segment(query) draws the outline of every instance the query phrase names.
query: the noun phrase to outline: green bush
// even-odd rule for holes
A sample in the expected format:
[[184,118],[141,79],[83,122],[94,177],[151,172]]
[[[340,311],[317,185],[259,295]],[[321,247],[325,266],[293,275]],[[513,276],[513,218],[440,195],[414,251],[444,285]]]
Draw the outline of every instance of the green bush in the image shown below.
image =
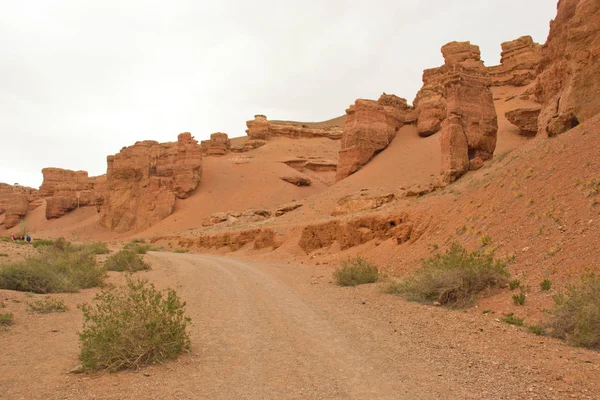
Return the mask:
[[520,287],[521,285],[521,284],[520,280],[516,279],[514,280],[512,280],[509,282],[509,286],[510,290],[514,290]]
[[527,328],[529,332],[539,336],[541,336],[545,335],[545,328],[539,325],[528,325]]
[[8,257],[8,254],[2,253],[0,253],[0,257]]
[[123,248],[123,250],[128,250],[133,252],[137,254],[146,254],[153,247],[147,244],[131,243],[127,243]]
[[136,238],[131,240],[131,243],[145,243],[145,239],[141,238]]
[[133,272],[143,270],[150,270],[150,265],[144,262],[141,255],[131,250],[124,249],[108,257],[105,263],[106,268],[111,271],[124,271]]
[[0,289],[14,290],[27,292],[40,293],[75,292],[81,289],[93,287],[101,285],[106,274],[104,269],[98,266],[93,253],[64,251],[54,247],[45,247],[40,251],[40,255],[5,265],[0,271]]
[[81,251],[86,252],[97,255],[105,254],[109,254],[111,252],[110,251],[106,243],[100,242],[96,242],[94,243],[90,243],[77,246],[75,246],[76,251]]
[[514,304],[517,305],[524,305],[526,300],[526,295],[523,293],[519,293],[521,294],[514,295],[512,296]]
[[494,260],[492,256],[478,252],[469,253],[459,244],[455,243],[443,254],[437,254],[423,261],[422,266],[413,276],[401,282],[393,282],[385,289],[389,293],[401,295],[410,301],[430,302],[436,301],[443,305],[450,305],[456,307],[463,307],[471,305],[475,301],[476,296],[492,288],[497,288],[506,285],[509,275],[505,262],[498,260]]
[[379,273],[377,267],[368,261],[358,255],[357,257],[342,261],[341,263],[341,267],[334,272],[334,278],[339,286],[353,286],[370,283],[375,283],[378,279]]
[[5,326],[10,326],[14,324],[14,315],[11,313],[0,313],[0,327]]
[[187,249],[177,249],[173,250],[173,253],[187,253],[190,251]]
[[43,246],[52,246],[54,245],[54,241],[45,239],[41,239],[37,240],[34,240],[32,243],[33,247],[36,248]]
[[551,285],[552,285],[550,280],[546,279],[540,283],[540,288],[541,286],[542,291],[548,291],[551,289]]
[[28,311],[36,313],[45,313],[64,312],[68,309],[63,300],[59,299],[54,299],[47,297],[43,299],[38,299],[32,302],[28,302]]
[[524,325],[524,319],[516,317],[512,313],[507,316],[501,319],[504,322],[511,325],[522,326]]
[[80,358],[84,370],[98,370],[102,369],[113,371],[136,368],[155,362],[176,358],[182,352],[190,349],[190,340],[186,328],[191,319],[184,315],[185,305],[173,290],[161,292],[144,280],[135,280],[128,276],[126,285],[110,292],[104,291],[94,297],[93,304],[80,305],[83,315],[83,330],[79,335],[81,347]]
[[550,321],[547,325],[552,335],[566,340],[578,346],[586,347],[596,349],[600,349],[600,276],[593,274],[582,277],[582,283],[578,286],[573,286],[568,289],[567,293],[553,297],[556,303],[554,308],[551,312],[552,317]]

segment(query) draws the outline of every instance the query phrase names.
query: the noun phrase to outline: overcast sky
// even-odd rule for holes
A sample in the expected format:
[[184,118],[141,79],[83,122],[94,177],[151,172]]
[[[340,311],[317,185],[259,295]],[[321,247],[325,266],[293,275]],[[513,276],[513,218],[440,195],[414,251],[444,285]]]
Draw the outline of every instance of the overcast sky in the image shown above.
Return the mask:
[[550,21],[556,14],[556,0],[300,0],[222,0],[116,1],[50,0],[0,0],[0,181],[38,187],[42,182],[41,168],[49,166],[88,171],[92,176],[106,173],[106,157],[139,140],[175,141],[177,133],[189,131],[199,140],[207,138],[212,132],[223,131],[233,137],[245,135],[245,122],[259,112],[274,120],[320,121],[339,116],[357,98],[377,98],[382,92],[393,93],[412,101],[421,84],[422,70],[443,64],[440,47],[451,40],[469,41],[480,46],[486,66],[499,64],[500,43],[530,34],[536,42],[545,43]]

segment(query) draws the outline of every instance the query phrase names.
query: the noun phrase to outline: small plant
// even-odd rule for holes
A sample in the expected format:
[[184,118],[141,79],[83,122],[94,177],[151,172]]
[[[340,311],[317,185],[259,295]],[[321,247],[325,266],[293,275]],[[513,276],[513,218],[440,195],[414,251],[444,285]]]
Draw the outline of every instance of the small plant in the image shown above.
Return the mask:
[[354,286],[362,284],[373,283],[377,281],[379,276],[378,268],[374,265],[360,256],[348,259],[341,262],[341,268],[338,268],[334,273],[334,278],[339,286]]
[[520,287],[521,285],[521,284],[520,280],[516,279],[509,281],[509,286],[510,290],[514,290]]
[[32,302],[28,302],[28,311],[36,313],[45,313],[64,312],[68,309],[63,300],[59,299],[54,299],[47,297],[43,299],[38,299]]
[[550,322],[546,326],[550,331],[551,335],[564,339],[578,346],[586,347],[596,349],[600,349],[600,276],[594,274],[590,274],[583,277],[580,285],[568,288],[567,292],[560,295],[554,296],[555,306],[551,313],[552,317]]
[[190,251],[187,249],[176,249],[172,251],[175,253],[187,253]]
[[146,254],[150,249],[151,251],[151,246],[146,244],[132,243],[127,243],[123,248],[123,250],[128,250],[133,252],[137,254]]
[[539,325],[528,325],[527,327],[528,331],[536,335],[541,336],[545,335],[545,328]]
[[550,280],[546,279],[544,279],[540,284],[541,290],[544,291],[548,291],[550,290],[552,285]]
[[465,233],[466,233],[467,229],[468,228],[465,225],[461,226],[462,227],[456,229],[456,233],[459,235],[461,235]]
[[472,304],[478,295],[494,288],[499,288],[506,284],[509,273],[504,262],[500,260],[495,260],[492,255],[475,252],[470,253],[459,244],[453,243],[445,254],[437,254],[423,261],[422,267],[418,270],[414,276],[402,282],[391,283],[386,289],[387,293],[399,294],[411,301],[431,302],[436,301],[443,305],[447,304],[458,307],[464,307]]
[[137,244],[141,243],[145,243],[145,239],[141,238],[135,238],[131,240],[131,243]]
[[81,347],[79,358],[85,370],[99,370],[103,369],[113,372],[125,369],[135,369],[153,363],[176,358],[181,352],[190,350],[190,340],[186,328],[191,321],[184,313],[186,303],[182,301],[173,290],[161,292],[145,280],[135,280],[128,276],[126,285],[113,291],[104,291],[95,296],[92,304],[84,304],[79,307],[83,314],[83,328],[79,336]]
[[108,270],[113,271],[123,271],[134,272],[142,270],[150,270],[150,265],[144,262],[140,254],[128,249],[124,249],[110,256],[106,259],[105,266]]
[[37,240],[34,240],[32,243],[33,247],[36,248],[44,246],[52,246],[54,245],[54,241],[45,239],[41,239]]
[[0,236],[0,242],[10,242],[11,240],[12,239],[8,236]]
[[8,254],[2,253],[0,253],[0,257],[8,257]]
[[11,313],[0,313],[0,327],[5,327],[10,326],[14,324],[14,315]]
[[514,316],[512,313],[501,319],[502,322],[512,325],[521,326],[525,325],[524,324],[524,319],[519,318]]
[[482,313],[485,314],[493,313],[494,312],[490,309],[486,309],[485,311],[484,309]]
[[490,244],[492,240],[490,236],[487,234],[483,234],[479,239],[481,247],[484,247]]
[[524,293],[520,293],[512,296],[513,301],[515,305],[523,305],[525,304],[526,296]]
[[101,242],[97,242],[95,243],[91,243],[82,245],[77,247],[78,250],[88,252],[96,255],[107,254],[111,253],[106,243]]

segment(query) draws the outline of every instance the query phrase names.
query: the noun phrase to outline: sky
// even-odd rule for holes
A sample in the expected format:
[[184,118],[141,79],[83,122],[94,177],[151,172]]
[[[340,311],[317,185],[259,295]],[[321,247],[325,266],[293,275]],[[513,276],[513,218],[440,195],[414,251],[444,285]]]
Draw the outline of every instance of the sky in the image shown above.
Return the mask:
[[52,167],[89,171],[90,177],[106,173],[106,156],[140,140],[175,141],[178,133],[190,131],[199,141],[208,138],[212,132],[226,132],[231,137],[245,136],[245,121],[263,113],[270,119],[315,122],[340,116],[356,98],[378,98],[382,91],[412,100],[421,86],[422,70],[443,64],[440,47],[449,41],[470,41],[480,47],[486,66],[499,64],[501,43],[529,34],[536,42],[545,43],[550,21],[556,14],[556,0],[286,0],[114,0],[92,1],[70,0],[0,0],[0,182],[37,187],[42,183],[41,168]]

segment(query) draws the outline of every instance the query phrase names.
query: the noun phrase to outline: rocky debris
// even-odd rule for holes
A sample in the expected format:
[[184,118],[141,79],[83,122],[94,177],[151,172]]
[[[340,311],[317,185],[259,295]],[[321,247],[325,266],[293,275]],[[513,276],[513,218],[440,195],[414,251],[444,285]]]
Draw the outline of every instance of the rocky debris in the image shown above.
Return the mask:
[[287,213],[295,210],[303,206],[303,203],[299,202],[290,202],[292,203],[288,203],[281,206],[276,210],[275,215],[277,217],[281,216]]
[[375,239],[383,240],[392,238],[399,244],[417,241],[429,227],[430,220],[426,218],[415,218],[406,213],[401,213],[387,216],[379,215],[369,215],[351,219],[330,221],[308,225],[303,230],[298,245],[307,253],[322,248],[330,246],[335,242],[339,243],[341,250],[363,244]]
[[311,125],[293,122],[283,121],[268,121],[266,116],[262,115],[255,115],[255,119],[246,122],[247,128],[246,133],[251,140],[267,140],[273,137],[304,138],[310,138],[323,137],[335,140],[341,139],[343,130],[341,126],[330,126],[322,128],[318,128]]
[[209,235],[205,235],[193,238],[186,238],[178,236],[166,236],[156,237],[151,240],[152,243],[165,242],[176,243],[179,248],[213,248],[218,249],[227,247],[232,251],[238,250],[250,243],[254,243],[253,248],[258,250],[268,248],[277,249],[284,240],[271,229],[254,228],[254,229],[235,231],[230,231]]
[[490,78],[490,84],[493,86],[526,86],[535,80],[536,76],[536,69],[540,61],[540,56],[541,45],[534,42],[531,36],[524,36],[512,41],[502,43],[501,64],[487,68]]
[[296,176],[285,176],[280,178],[284,181],[288,182],[297,186],[310,186],[313,182],[309,179],[304,177]]
[[89,177],[87,171],[75,171],[57,168],[43,168],[42,172],[44,179],[39,191],[40,197],[46,198],[46,219],[58,218],[79,207],[94,206],[98,208],[103,204],[103,185],[105,181],[105,176],[95,177]]
[[384,93],[378,101],[359,99],[346,110],[346,119],[338,161],[336,179],[340,180],[356,172],[370,161],[374,155],[386,148],[391,142],[400,128],[406,124],[415,122],[416,115],[413,108],[408,106],[406,100],[393,95],[388,95]]
[[227,134],[218,132],[210,135],[210,140],[201,141],[202,153],[206,156],[221,156],[226,154],[231,148],[231,144]]
[[211,216],[202,222],[202,226],[212,226],[225,223],[231,224],[241,222],[256,222],[271,218],[271,212],[264,209],[250,209],[243,212],[235,212],[231,211],[227,212],[220,212],[212,214]]
[[284,161],[282,162],[300,172],[302,172],[306,169],[316,172],[331,172],[337,170],[337,163],[329,160],[309,160],[298,158]]
[[17,185],[11,185],[3,183],[0,183],[0,227],[4,227],[5,229],[9,229],[19,224],[21,220],[25,217],[30,209],[31,209],[30,204],[37,200],[38,191],[34,189]]
[[512,124],[516,126],[520,129],[520,133],[526,136],[535,136],[537,132],[538,128],[538,119],[541,110],[541,106],[534,106],[536,107],[521,108],[509,111],[505,115],[508,121]]
[[420,184],[416,184],[406,189],[405,194],[406,197],[420,197],[425,195],[431,193],[436,190],[435,186],[428,184],[424,185]]
[[267,141],[256,139],[252,140],[248,140],[244,145],[244,150],[247,151],[252,150],[263,146],[267,143],[265,142]]
[[538,76],[535,85],[535,98],[542,106],[538,122],[538,132],[551,136],[559,134],[585,121],[600,112],[600,46],[600,2],[596,0],[560,0],[558,4],[557,15],[550,25],[550,32],[546,43],[541,50],[541,60],[537,70]]
[[470,160],[469,163],[469,169],[470,171],[474,171],[478,170],[483,167],[484,163],[484,162],[481,158],[477,157],[475,158]]
[[191,195],[195,190],[200,182],[202,170],[202,149],[189,132],[179,134],[177,142],[161,143],[154,141],[136,142],[133,146],[125,147],[116,155],[107,157],[108,168],[104,204],[101,210],[101,224],[109,229],[121,232],[144,229],[169,216],[172,212],[177,198],[183,199]]
[[376,189],[364,189],[346,196],[338,200],[337,204],[331,214],[334,216],[343,215],[365,211],[378,209],[379,208],[394,201],[395,197],[394,193],[383,192]]

